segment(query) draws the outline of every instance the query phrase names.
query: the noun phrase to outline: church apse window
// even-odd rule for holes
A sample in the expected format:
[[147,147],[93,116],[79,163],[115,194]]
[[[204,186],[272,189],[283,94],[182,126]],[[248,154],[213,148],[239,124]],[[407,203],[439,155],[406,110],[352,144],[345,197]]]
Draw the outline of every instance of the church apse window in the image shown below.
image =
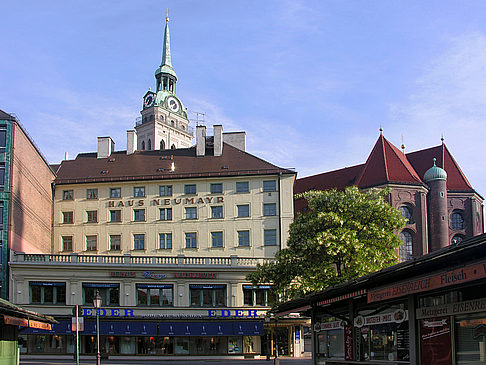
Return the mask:
[[412,207],[408,205],[403,205],[399,207],[399,210],[403,218],[404,217],[406,220],[406,224],[413,224],[414,222],[412,212]]
[[462,213],[458,211],[454,211],[451,215],[451,228],[454,230],[463,230],[464,228],[464,219]]
[[405,230],[399,234],[399,237],[402,242],[402,243],[399,248],[399,258],[400,262],[411,260],[413,257],[413,239],[412,235],[409,231]]
[[464,236],[459,234],[455,235],[454,235],[451,240],[451,244],[453,245],[461,243],[464,239]]
[[148,150],[152,150],[151,138],[150,140],[149,138],[147,148]]
[[141,149],[144,150],[145,150],[145,141],[142,141],[141,145]]

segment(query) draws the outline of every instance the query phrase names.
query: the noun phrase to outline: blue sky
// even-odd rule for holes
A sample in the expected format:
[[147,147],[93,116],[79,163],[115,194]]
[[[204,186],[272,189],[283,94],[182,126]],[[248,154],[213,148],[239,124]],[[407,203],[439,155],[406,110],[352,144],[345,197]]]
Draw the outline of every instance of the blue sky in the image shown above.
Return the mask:
[[477,191],[486,196],[486,173],[484,167],[484,138],[486,131],[486,1],[342,1],[274,1],[268,0],[222,1],[175,0],[167,1],[28,1],[3,0],[0,4],[2,17],[0,71],[0,109],[16,114],[50,162],[59,162],[67,151],[72,159],[78,152],[96,151],[97,136],[111,135],[118,149],[126,149],[126,129],[132,129],[142,105],[142,95],[155,85],[154,72],[160,63],[165,10],[170,7],[170,21],[172,61],[179,78],[177,94],[190,111],[205,112],[206,126],[222,123],[225,131],[246,130],[247,150],[279,166],[295,168],[300,177],[365,162],[383,126],[385,138],[399,147],[403,136],[408,152],[438,145],[442,134],[448,147]]

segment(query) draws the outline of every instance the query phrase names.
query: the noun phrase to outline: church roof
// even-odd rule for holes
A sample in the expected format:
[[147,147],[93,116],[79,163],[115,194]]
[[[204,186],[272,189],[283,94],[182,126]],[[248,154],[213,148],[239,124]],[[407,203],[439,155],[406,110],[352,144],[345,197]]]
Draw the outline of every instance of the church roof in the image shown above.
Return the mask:
[[[96,153],[81,153],[73,160],[62,161],[57,173],[55,184],[70,184],[96,182],[125,181],[173,179],[212,177],[243,176],[275,174],[281,173],[296,175],[294,171],[278,167],[246,152],[240,150],[228,144],[224,144],[222,156],[214,156],[212,149],[207,147],[205,156],[197,157],[195,147],[180,149],[144,151],[138,151],[127,156],[126,151],[113,152],[109,158],[98,158]],[[174,162],[175,170],[171,171],[171,163]]]
[[[343,189],[348,186],[356,185],[360,188],[365,188],[387,184],[424,185],[423,177],[425,173],[433,164],[433,158],[436,158],[437,165],[445,170],[447,174],[447,188],[451,191],[475,192],[449,151],[444,144],[434,147],[405,154],[387,140],[384,136],[380,135],[368,158],[366,163],[328,172],[302,178],[296,180],[294,192],[299,193],[310,190]],[[301,210],[307,203],[301,199],[295,201],[295,210]]]

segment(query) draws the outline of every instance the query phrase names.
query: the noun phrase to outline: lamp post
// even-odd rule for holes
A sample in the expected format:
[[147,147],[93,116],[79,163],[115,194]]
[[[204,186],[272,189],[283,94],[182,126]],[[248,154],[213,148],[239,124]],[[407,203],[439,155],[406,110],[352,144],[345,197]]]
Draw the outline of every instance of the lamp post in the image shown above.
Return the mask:
[[93,300],[93,305],[96,311],[96,328],[97,348],[97,365],[100,365],[100,346],[99,325],[99,312],[101,307],[102,301],[98,290],[96,290],[95,296]]

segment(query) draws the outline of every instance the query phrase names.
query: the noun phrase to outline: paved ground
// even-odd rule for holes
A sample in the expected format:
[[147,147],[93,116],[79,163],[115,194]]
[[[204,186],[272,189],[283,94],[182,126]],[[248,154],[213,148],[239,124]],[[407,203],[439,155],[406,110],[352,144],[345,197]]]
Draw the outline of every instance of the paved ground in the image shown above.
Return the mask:
[[[275,365],[274,359],[267,361],[263,359],[207,359],[207,360],[198,358],[190,360],[185,359],[177,360],[145,360],[141,361],[131,360],[102,360],[101,365],[164,365],[191,365],[195,364],[200,365],[213,365],[217,364],[240,365]],[[21,359],[20,364],[23,365],[73,365],[76,363],[73,360],[53,359],[46,360],[28,359]],[[279,365],[312,365],[312,360],[307,358],[306,359],[278,358]],[[83,360],[80,361],[80,365],[96,365],[96,359],[88,360]]]

